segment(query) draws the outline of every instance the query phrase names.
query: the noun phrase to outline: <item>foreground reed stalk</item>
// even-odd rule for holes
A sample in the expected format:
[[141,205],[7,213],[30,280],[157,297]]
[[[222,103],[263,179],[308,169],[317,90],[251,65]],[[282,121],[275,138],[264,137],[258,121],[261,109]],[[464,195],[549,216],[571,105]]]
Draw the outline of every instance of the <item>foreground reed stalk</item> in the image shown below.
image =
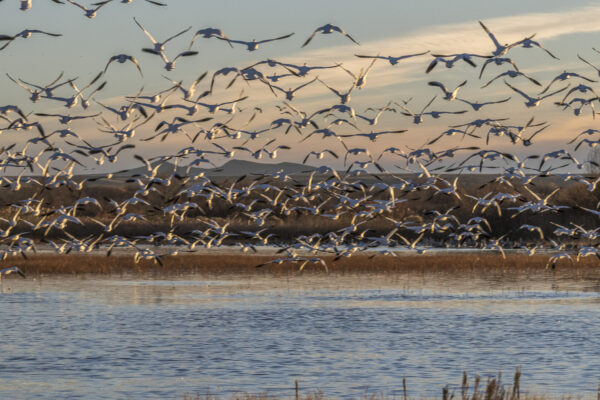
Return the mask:
[[[500,371],[496,377],[489,377],[483,391],[479,390],[481,379],[480,375],[475,375],[473,387],[471,392],[466,371],[464,372],[460,389],[461,400],[544,400],[581,398],[581,396],[554,396],[546,394],[521,393],[521,369],[517,368],[514,375],[512,386],[507,386],[502,383],[502,375]],[[315,390],[304,394],[300,394],[299,383],[297,379],[295,382],[295,400],[321,400],[329,398],[320,390]],[[229,399],[236,400],[272,400],[280,398],[266,392],[257,394],[244,393],[240,392],[233,395]],[[215,400],[221,397],[206,392],[205,394],[184,394],[184,400]],[[456,394],[449,384],[441,388],[441,400],[452,400],[456,398]],[[362,397],[363,400],[383,400],[389,398],[385,394],[373,392],[374,393],[365,393]],[[403,396],[404,400],[409,400],[406,379],[404,376],[402,383],[403,387]],[[600,400],[600,382],[599,384],[597,396]],[[411,400],[421,399],[418,397],[410,397]]]

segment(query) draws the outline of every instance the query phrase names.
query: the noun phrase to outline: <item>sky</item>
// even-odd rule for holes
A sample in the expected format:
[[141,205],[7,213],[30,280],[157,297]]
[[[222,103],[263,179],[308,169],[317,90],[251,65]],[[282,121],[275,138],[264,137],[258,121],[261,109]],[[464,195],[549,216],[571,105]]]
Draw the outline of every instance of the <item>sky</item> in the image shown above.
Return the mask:
[[[480,19],[503,42],[513,42],[535,33],[535,38],[561,59],[556,61],[539,49],[512,49],[509,53],[521,70],[546,85],[555,76],[564,70],[574,71],[591,78],[598,79],[597,71],[578,60],[577,54],[600,67],[600,55],[591,49],[600,47],[600,5],[591,1],[513,1],[495,2],[453,1],[389,2],[327,1],[280,2],[270,1],[238,2],[202,2],[190,0],[165,1],[168,7],[156,7],[142,0],[124,4],[116,0],[100,9],[94,19],[84,18],[82,10],[71,4],[58,5],[48,0],[33,0],[32,9],[22,12],[15,1],[0,1],[0,34],[12,35],[26,28],[62,34],[59,38],[35,35],[28,39],[17,39],[0,52],[1,72],[34,83],[50,82],[62,71],[80,86],[102,71],[110,56],[123,53],[135,56],[143,67],[143,79],[133,65],[113,63],[99,82],[107,81],[106,88],[94,97],[103,103],[115,106],[124,104],[123,95],[135,95],[142,86],[146,94],[170,87],[164,76],[187,85],[207,70],[209,75],[199,86],[197,93],[207,90],[213,71],[230,66],[243,67],[268,58],[293,64],[328,65],[339,63],[355,73],[369,65],[370,60],[357,58],[355,54],[396,56],[418,52],[490,54],[492,43],[479,24]],[[432,79],[453,87],[468,80],[459,97],[481,101],[511,97],[510,101],[458,116],[445,117],[414,126],[410,118],[395,113],[385,112],[375,130],[407,129],[406,134],[385,136],[372,143],[354,138],[347,139],[347,146],[367,147],[375,157],[390,146],[410,149],[421,147],[450,125],[467,122],[477,118],[508,118],[516,125],[522,125],[534,116],[536,121],[547,121],[550,125],[531,147],[515,146],[504,138],[492,141],[488,147],[514,152],[523,158],[529,154],[556,150],[582,130],[597,126],[588,109],[578,117],[553,105],[563,94],[544,101],[539,108],[525,109],[522,98],[499,80],[484,90],[479,87],[507,68],[490,64],[479,81],[480,61],[477,70],[461,63],[450,70],[438,66],[428,75],[423,72],[433,57],[428,54],[393,65],[378,59],[368,76],[366,87],[352,92],[350,104],[361,114],[367,107],[382,107],[390,101],[411,100],[406,107],[416,111],[437,95],[431,109],[460,111],[467,105],[442,100],[440,89],[426,85]],[[152,44],[132,20],[134,16],[158,40],[190,27],[190,31],[168,44],[166,52],[171,55],[187,49],[194,31],[208,27],[220,27],[231,39],[258,40],[294,33],[290,39],[265,44],[253,53],[240,46],[229,47],[223,40],[198,38],[193,47],[198,56],[178,60],[174,71],[166,72],[159,57],[140,51]],[[250,97],[238,106],[244,110],[231,125],[242,126],[255,106],[264,110],[246,129],[261,129],[280,116],[275,105],[282,105],[282,96],[275,97],[265,85],[255,82],[246,85],[240,80],[229,89],[224,88],[231,78],[216,79],[216,90],[209,100],[232,100],[242,94]],[[250,149],[259,148],[272,138],[293,149],[281,152],[276,161],[301,161],[310,150],[329,148],[343,154],[340,144],[315,138],[301,143],[299,134],[269,133],[259,140],[246,143]],[[90,169],[110,170],[134,165],[133,153],[149,156],[176,152],[190,143],[184,135],[173,135],[166,141],[136,142],[137,148],[120,159],[119,164],[98,166],[88,162]],[[25,91],[2,74],[0,84],[3,105],[16,103],[26,112],[67,113],[59,103],[46,100],[32,105]],[[292,104],[310,113],[336,103],[336,97],[318,81],[298,92]],[[84,120],[70,126],[83,138],[96,144],[109,144],[111,139],[97,130],[97,120]],[[359,47],[341,35],[317,35],[305,49],[300,47],[314,29],[326,23],[332,23],[343,28],[359,42]],[[348,74],[337,68],[310,74],[341,90],[350,86],[352,81]],[[23,132],[5,131],[0,137],[0,146],[23,141]],[[432,147],[436,150],[473,143],[453,137],[441,140]],[[174,116],[165,111],[140,131],[138,139],[150,135],[158,121]],[[513,85],[532,95],[540,90],[527,81],[512,80]],[[281,81],[282,88],[295,87],[308,80]],[[49,132],[60,127],[50,119],[41,119]],[[97,105],[87,112],[76,106],[70,113],[87,114],[100,110]],[[386,166],[396,165],[398,160],[388,154],[382,160]],[[227,147],[240,145],[239,141],[227,140],[218,142]],[[209,141],[199,141],[194,144],[200,148],[211,149]],[[227,120],[230,116],[216,113],[212,122]],[[67,97],[72,91],[66,87],[56,92]],[[336,128],[341,133],[354,133],[354,129]],[[214,164],[221,164],[227,160],[214,156]],[[577,156],[586,158],[584,145]],[[369,132],[372,128],[362,125],[360,132]],[[559,81],[553,88],[567,86]],[[326,160],[339,165],[341,160]],[[272,71],[264,65],[260,71]],[[242,151],[239,157],[249,159]]]

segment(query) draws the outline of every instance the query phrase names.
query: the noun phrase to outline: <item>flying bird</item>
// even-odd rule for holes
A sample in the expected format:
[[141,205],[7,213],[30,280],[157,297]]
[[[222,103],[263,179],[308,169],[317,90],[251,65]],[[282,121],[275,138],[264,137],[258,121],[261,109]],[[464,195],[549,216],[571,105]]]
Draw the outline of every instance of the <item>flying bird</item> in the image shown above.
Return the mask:
[[226,41],[231,45],[231,43],[240,44],[246,46],[248,51],[254,51],[258,50],[259,46],[262,44],[274,41],[281,40],[291,37],[295,33],[291,33],[286,35],[270,39],[266,39],[258,41],[254,38],[252,41],[248,41],[236,40],[225,38],[218,36],[214,36],[219,39]]
[[92,4],[96,7],[92,8],[88,8],[78,3],[73,0],[66,0],[70,3],[78,7],[84,11],[84,15],[88,18],[91,19],[95,18],[99,9],[111,2],[114,0],[107,0],[99,2]]
[[543,94],[547,92],[554,83],[567,80],[571,78],[579,78],[589,82],[590,82],[594,83],[598,81],[586,77],[574,72],[563,71],[563,72],[558,75],[554,78],[552,80],[546,87],[545,89],[540,92],[540,94]]
[[517,42],[518,45],[523,48],[530,48],[537,47],[543,50],[554,59],[559,60],[559,58],[557,57],[538,42],[533,40],[529,37]]
[[306,47],[314,37],[317,33],[330,34],[334,32],[338,32],[345,36],[353,42],[358,45],[360,44],[341,28],[337,26],[328,23],[328,24],[322,26],[317,28],[308,38],[301,47]]
[[[144,0],[148,3],[158,6],[167,6],[167,4],[154,0]],[[132,0],[121,0],[121,3],[126,4],[130,4],[134,1]]]
[[[194,35],[189,46],[190,50],[193,45],[195,40],[200,36],[204,38],[210,38],[215,37],[223,39],[228,40],[228,38],[224,32],[221,29],[209,27],[210,28],[206,28],[198,30]],[[234,47],[229,43],[232,48]]]
[[443,99],[446,100],[450,101],[456,99],[459,89],[465,85],[466,85],[467,81],[465,80],[460,84],[453,90],[451,91],[446,88],[443,84],[437,81],[432,81],[428,82],[428,85],[440,88],[444,94],[444,95]]
[[397,65],[399,61],[429,53],[430,52],[429,50],[424,52],[405,55],[397,56],[381,56],[379,55],[375,56],[363,55],[355,54],[356,57],[363,58],[367,58],[380,59],[387,60],[390,64],[391,65]]
[[286,95],[286,100],[291,101],[293,100],[297,91],[315,82],[318,78],[315,77],[314,79],[297,87],[293,89],[289,88],[285,90],[273,84],[270,86],[273,88],[280,91]]
[[143,51],[152,54],[160,56],[164,63],[164,69],[170,72],[174,70],[177,59],[181,57],[188,57],[197,55],[200,53],[197,51],[184,51],[180,53],[171,60],[166,56],[164,52],[160,51],[160,52],[154,50],[154,49],[145,48],[141,50]]
[[107,63],[103,72],[103,74],[106,74],[106,72],[109,66],[113,61],[117,61],[119,63],[124,64],[125,62],[130,61],[136,66],[139,72],[141,77],[143,77],[143,74],[140,66],[139,63],[135,57],[130,55],[124,54],[117,54],[119,55],[112,56]]
[[458,54],[445,55],[435,54],[431,54],[434,58],[427,68],[425,72],[429,73],[435,68],[438,63],[444,63],[447,69],[453,68],[455,64],[459,61],[463,61],[471,66],[475,68],[476,66],[472,58],[476,57],[481,58],[490,58],[490,56],[484,56],[476,54],[468,53],[460,53]]
[[484,85],[480,88],[485,88],[491,84],[491,83],[500,78],[503,77],[515,78],[520,76],[524,77],[534,84],[538,86],[542,86],[540,82],[536,80],[522,72],[514,70],[508,70],[498,75],[489,81]]
[[3,46],[0,46],[0,50],[4,49],[17,38],[21,38],[26,39],[30,38],[34,34],[42,34],[53,37],[59,37],[63,34],[52,33],[36,29],[26,29],[12,36],[8,35],[0,35],[0,41],[7,41]]
[[172,40],[182,35],[190,30],[191,26],[169,37],[162,42],[158,41],[139,23],[134,16],[134,21],[136,24],[145,34],[151,41],[154,46],[152,53],[156,54],[164,52],[166,44]]
[[2,277],[5,276],[7,276],[13,273],[15,273],[19,275],[23,278],[25,278],[26,277],[24,273],[16,266],[12,266],[12,267],[5,268],[0,270],[0,282],[2,281]]
[[567,89],[569,86],[563,87],[563,88],[541,97],[533,97],[528,95],[524,92],[512,86],[508,82],[504,81],[505,84],[514,91],[522,96],[526,99],[525,104],[527,108],[532,108],[536,107],[540,104],[543,99],[550,97]]
[[492,41],[495,47],[495,51],[492,51],[492,55],[496,57],[504,55],[512,48],[520,44],[526,40],[530,39],[535,36],[535,34],[518,41],[511,44],[507,43],[503,45],[499,42],[495,36],[486,26],[482,21],[478,21],[480,25],[488,35]]
[[510,100],[512,98],[510,97],[504,99],[493,101],[481,102],[475,101],[477,102],[472,102],[464,99],[458,98],[457,99],[457,100],[466,104],[467,104],[472,107],[474,111],[478,111],[483,107],[487,105],[504,103]]

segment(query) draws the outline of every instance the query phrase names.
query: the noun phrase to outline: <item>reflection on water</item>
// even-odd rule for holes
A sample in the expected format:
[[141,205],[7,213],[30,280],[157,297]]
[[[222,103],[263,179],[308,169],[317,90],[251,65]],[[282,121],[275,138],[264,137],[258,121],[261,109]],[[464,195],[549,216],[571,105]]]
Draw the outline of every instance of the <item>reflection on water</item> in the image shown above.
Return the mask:
[[397,274],[374,275],[222,276],[188,276],[167,280],[134,277],[122,278],[42,278],[34,280],[6,280],[2,285],[0,316],[3,325],[0,358],[0,398],[182,398],[185,392],[207,391],[228,395],[238,390],[290,395],[296,378],[304,388],[321,388],[328,397],[362,396],[369,389],[400,397],[402,377],[407,376],[409,396],[438,396],[446,383],[458,384],[463,370],[484,375],[502,371],[510,375],[518,365],[523,369],[522,387],[529,390],[547,393],[594,394],[600,374],[600,302],[597,279],[497,276],[473,277],[439,274]]

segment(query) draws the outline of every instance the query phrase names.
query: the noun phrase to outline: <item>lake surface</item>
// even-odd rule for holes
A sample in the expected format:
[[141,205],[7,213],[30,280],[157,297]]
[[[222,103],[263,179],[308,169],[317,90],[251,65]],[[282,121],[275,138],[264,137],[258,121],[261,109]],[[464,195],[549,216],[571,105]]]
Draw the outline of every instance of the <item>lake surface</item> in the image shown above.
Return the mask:
[[325,395],[336,397],[360,397],[366,393],[402,396],[402,378],[406,375],[409,396],[440,396],[443,386],[459,387],[462,371],[487,377],[501,371],[509,384],[516,367],[522,367],[522,389],[530,392],[595,396],[600,375],[600,286],[597,279],[558,279],[550,274],[521,278],[456,276],[412,273],[371,275],[202,276],[198,275],[169,278],[112,277],[5,279],[0,297],[2,329],[0,361],[0,398],[74,398],[97,399],[134,398],[183,398],[184,393],[211,392],[227,397],[237,391],[293,396],[294,380],[299,380],[301,390],[322,389]]

